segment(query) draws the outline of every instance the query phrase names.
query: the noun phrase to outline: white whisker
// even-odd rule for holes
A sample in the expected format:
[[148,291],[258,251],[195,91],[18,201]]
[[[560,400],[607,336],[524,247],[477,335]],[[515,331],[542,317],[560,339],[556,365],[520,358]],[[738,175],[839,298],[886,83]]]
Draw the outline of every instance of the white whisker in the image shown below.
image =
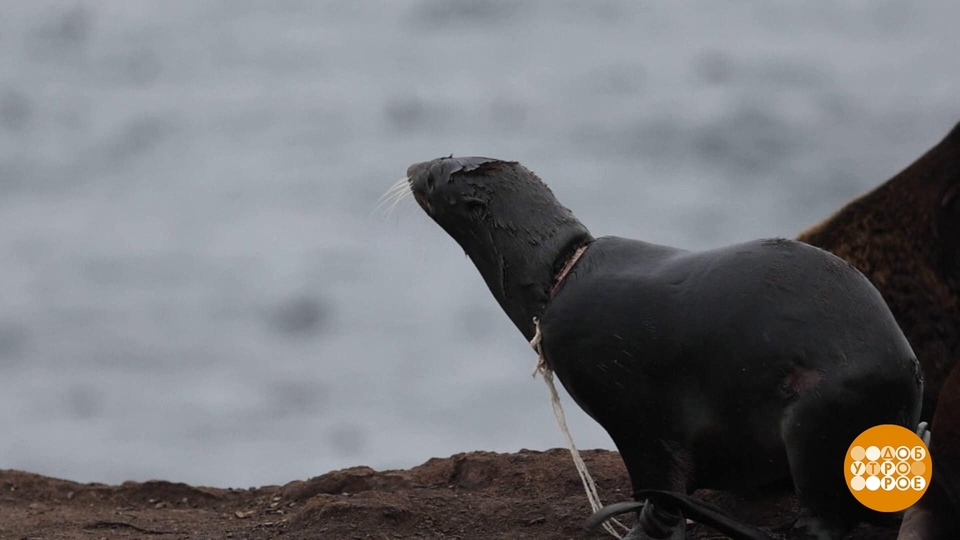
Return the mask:
[[384,204],[391,204],[391,205],[395,203],[407,195],[411,191],[402,189],[392,194],[389,198],[384,201]]
[[384,220],[389,217],[397,206],[406,198],[412,194],[412,189],[407,178],[403,178],[388,189],[377,206],[372,213],[371,216],[381,210],[381,216]]
[[387,211],[385,217],[389,217],[397,206],[405,199],[412,195],[412,189],[408,189],[401,191],[399,195],[395,197],[393,202]]
[[409,177],[405,177],[400,179],[389,187],[386,191],[380,198],[381,201],[397,191],[403,190],[405,186],[409,183]]
[[409,180],[407,176],[399,180],[387,189],[385,193],[380,198],[377,205],[371,213],[372,216],[385,205],[392,202],[398,198],[402,198],[410,189]]

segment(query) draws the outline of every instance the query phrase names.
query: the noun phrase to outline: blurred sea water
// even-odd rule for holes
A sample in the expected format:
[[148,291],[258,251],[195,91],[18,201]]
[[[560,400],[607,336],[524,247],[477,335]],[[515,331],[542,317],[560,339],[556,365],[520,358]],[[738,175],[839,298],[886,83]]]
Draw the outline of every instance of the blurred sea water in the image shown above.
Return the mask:
[[[879,2],[740,3],[537,0],[522,3],[490,0],[316,1],[5,0],[0,16],[0,466],[85,481],[115,482],[156,478],[222,486],[280,483],[348,466],[406,467],[461,451],[562,447],[543,383],[529,377],[537,358],[497,305],[463,251],[408,199],[389,215],[376,211],[379,196],[413,163],[451,153],[517,159],[539,174],[592,231],[699,249],[765,236],[792,236],[907,166],[960,120],[960,4]],[[563,394],[568,421],[579,448],[613,447],[608,437]]]

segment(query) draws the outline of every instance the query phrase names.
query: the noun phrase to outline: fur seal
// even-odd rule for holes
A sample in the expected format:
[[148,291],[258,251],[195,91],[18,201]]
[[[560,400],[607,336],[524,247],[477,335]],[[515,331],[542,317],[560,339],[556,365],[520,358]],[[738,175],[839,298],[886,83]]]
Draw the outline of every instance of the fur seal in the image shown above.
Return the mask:
[[925,377],[924,401],[922,419],[930,422],[934,433],[938,430],[934,418],[943,383],[960,359],[960,123],[946,137],[905,169],[873,190],[851,201],[828,218],[800,234],[798,240],[834,253],[852,264],[868,277],[882,294],[918,357]]
[[[842,459],[851,441],[865,429],[882,423],[918,428],[923,384],[917,359],[881,295],[865,276],[844,260],[809,244],[787,239],[765,239],[699,252],[611,236],[595,238],[535,174],[516,162],[482,157],[447,157],[409,166],[406,179],[420,207],[464,249],[503,310],[529,342],[540,329],[541,346],[548,364],[574,401],[609,433],[625,462],[637,502],[647,500],[628,538],[684,538],[684,512],[716,527],[723,521],[696,505],[688,495],[700,487],[743,491],[791,479],[807,512],[795,524],[820,540],[837,540],[857,522],[879,517],[852,498],[843,478]],[[603,518],[642,507],[635,502],[599,511]],[[736,538],[763,538],[762,533],[745,528],[727,533]]]

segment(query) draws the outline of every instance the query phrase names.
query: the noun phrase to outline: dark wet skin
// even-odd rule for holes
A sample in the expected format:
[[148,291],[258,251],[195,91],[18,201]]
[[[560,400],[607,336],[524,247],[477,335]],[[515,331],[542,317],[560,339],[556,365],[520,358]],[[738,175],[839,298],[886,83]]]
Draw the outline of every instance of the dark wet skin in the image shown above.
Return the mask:
[[[820,539],[837,539],[859,520],[877,518],[851,496],[843,477],[843,456],[856,435],[877,424],[898,424],[915,430],[920,415],[922,384],[917,360],[884,300],[870,282],[846,262],[813,246],[785,239],[760,240],[697,253],[620,237],[594,237],[533,173],[516,163],[484,158],[443,158],[409,167],[410,185],[419,204],[466,252],[506,313],[528,341],[535,333],[534,317],[539,317],[543,349],[548,363],[576,403],[609,433],[625,461],[635,491],[662,490],[688,494],[699,487],[747,491],[791,477],[811,515],[797,522]],[[660,523],[673,523],[686,504],[666,498],[657,502]],[[572,253],[588,246],[552,298],[548,292]]]

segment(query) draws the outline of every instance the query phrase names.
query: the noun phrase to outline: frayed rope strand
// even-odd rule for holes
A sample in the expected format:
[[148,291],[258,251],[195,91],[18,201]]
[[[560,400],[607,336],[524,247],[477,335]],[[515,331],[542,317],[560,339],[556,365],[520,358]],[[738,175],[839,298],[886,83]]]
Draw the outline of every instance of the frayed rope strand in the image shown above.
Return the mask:
[[[541,344],[542,336],[538,319],[534,319],[535,327],[535,334],[530,344],[538,355],[538,362],[532,375],[541,374],[550,391],[552,408],[559,427],[565,438],[576,468],[584,487],[589,503],[594,513],[603,507],[599,497],[594,480],[589,473],[575,445],[566,423],[559,396],[555,386],[553,372],[549,367],[543,353]],[[615,524],[625,532],[630,530],[615,518],[609,520],[603,524],[603,528],[618,540],[623,538],[614,528],[611,523]]]

